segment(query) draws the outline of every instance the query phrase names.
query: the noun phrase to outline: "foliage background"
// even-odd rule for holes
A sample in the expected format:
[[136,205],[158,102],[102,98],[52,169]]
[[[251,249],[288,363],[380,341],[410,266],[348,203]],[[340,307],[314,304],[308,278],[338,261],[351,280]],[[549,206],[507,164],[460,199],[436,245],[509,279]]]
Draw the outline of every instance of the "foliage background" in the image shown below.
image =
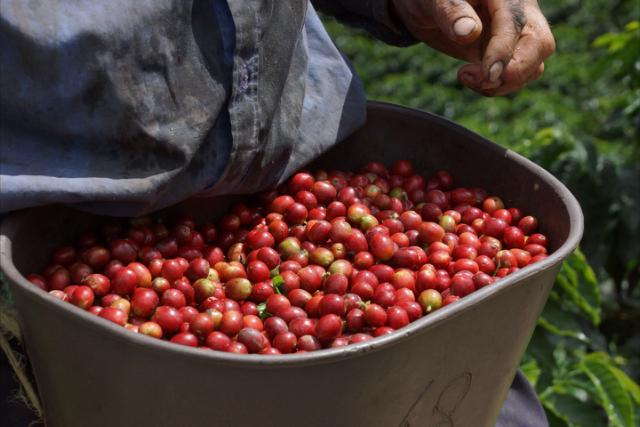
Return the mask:
[[524,155],[546,168],[567,185],[581,202],[585,216],[585,234],[581,248],[564,265],[520,367],[535,386],[552,426],[640,426],[640,308],[640,90],[640,1],[570,0],[541,0],[540,4],[552,27],[557,43],[557,53],[546,62],[546,72],[542,79],[519,93],[505,98],[483,98],[464,88],[456,81],[456,70],[462,64],[420,45],[402,49],[387,46],[356,30],[349,29],[327,18],[325,23],[336,44],[352,61],[365,86],[369,98],[397,103],[440,114]]

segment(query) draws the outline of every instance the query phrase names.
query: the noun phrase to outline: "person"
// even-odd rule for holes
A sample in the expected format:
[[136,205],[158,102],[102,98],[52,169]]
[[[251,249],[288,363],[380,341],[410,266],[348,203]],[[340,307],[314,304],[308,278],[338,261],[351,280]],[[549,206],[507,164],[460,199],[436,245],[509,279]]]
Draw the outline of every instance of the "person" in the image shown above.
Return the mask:
[[[542,75],[546,58],[554,52],[554,39],[536,0],[242,0],[143,0],[43,1],[3,0],[0,12],[0,125],[0,213],[57,202],[103,215],[134,216],[154,211],[190,197],[211,197],[232,193],[250,193],[276,185],[362,125],[365,120],[365,95],[361,82],[324,30],[315,8],[390,44],[404,47],[421,42],[448,55],[467,61],[458,71],[458,79],[465,86],[485,96],[500,96],[516,91]],[[544,413],[525,379],[517,375],[498,425],[546,425]]]
[[216,0],[186,2],[177,0],[43,1],[4,0],[1,9],[0,69],[1,207],[3,212],[50,203],[62,203],[86,210],[125,216],[151,212],[194,195],[209,197],[226,193],[247,193],[276,184],[360,126],[365,120],[365,96],[359,79],[328,37],[313,6],[349,24],[364,29],[387,43],[404,46],[421,41],[445,53],[469,61],[458,72],[462,84],[487,96],[508,94],[540,76],[544,60],[553,50],[553,36],[535,0],[316,0],[244,1],[239,3]]

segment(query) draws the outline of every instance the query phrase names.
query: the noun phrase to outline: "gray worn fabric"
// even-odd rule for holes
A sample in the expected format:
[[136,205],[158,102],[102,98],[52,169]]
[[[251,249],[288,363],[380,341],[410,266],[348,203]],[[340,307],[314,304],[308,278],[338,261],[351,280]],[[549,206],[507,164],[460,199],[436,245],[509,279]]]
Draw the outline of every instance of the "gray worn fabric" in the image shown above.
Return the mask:
[[222,50],[217,26],[203,20],[210,18],[187,2],[171,0],[140,0],[136,1],[68,1],[46,2],[3,1],[0,39],[2,138],[2,211],[46,203],[118,203],[126,213],[149,210],[182,199],[180,186],[198,187],[219,159],[220,146],[227,142],[206,137],[215,123],[227,95],[222,85],[221,61],[217,60]]
[[[0,4],[0,139],[0,211],[51,203],[65,203],[87,210],[118,215],[132,215],[153,211],[191,196],[252,192],[276,183],[364,123],[364,96],[360,82],[329,39],[312,7],[304,0],[248,0],[228,2],[228,18],[216,11],[212,1],[154,0],[30,0],[3,0]],[[362,27],[371,26],[378,36],[399,39],[397,28],[385,27],[384,7],[366,8],[347,17]],[[331,2],[343,19],[343,1],[322,2],[323,7]],[[231,66],[225,67],[225,56],[231,48]],[[223,30],[232,26],[232,35]],[[367,3],[387,4],[385,0]]]
[[549,425],[544,409],[538,399],[535,391],[522,372],[518,371],[513,381],[496,423],[496,427],[548,427]]

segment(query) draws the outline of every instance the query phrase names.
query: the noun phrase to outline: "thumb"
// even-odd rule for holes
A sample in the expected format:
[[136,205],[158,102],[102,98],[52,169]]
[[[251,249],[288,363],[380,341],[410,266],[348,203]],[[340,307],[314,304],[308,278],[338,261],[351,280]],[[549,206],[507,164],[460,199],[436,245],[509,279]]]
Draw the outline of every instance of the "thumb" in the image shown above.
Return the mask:
[[467,1],[461,0],[428,0],[431,15],[435,23],[446,36],[453,41],[464,44],[468,44],[474,42],[480,35],[482,31],[482,22],[473,8]]

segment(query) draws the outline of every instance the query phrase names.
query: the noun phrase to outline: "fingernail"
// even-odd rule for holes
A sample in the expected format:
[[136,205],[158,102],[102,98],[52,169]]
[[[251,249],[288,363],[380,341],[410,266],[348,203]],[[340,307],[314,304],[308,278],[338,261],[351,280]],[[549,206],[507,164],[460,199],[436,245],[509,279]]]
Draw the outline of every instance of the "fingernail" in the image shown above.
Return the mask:
[[462,73],[460,76],[460,78],[463,83],[467,85],[471,85],[475,84],[475,80],[474,78],[471,74],[467,73]]
[[496,82],[499,78],[503,71],[503,65],[501,61],[495,63],[490,67],[489,72],[489,81],[494,82]]
[[498,80],[494,82],[492,81],[487,81],[482,83],[481,85],[481,89],[484,90],[494,89],[500,87],[502,84],[502,82],[499,78]]
[[457,36],[466,36],[472,33],[476,27],[476,23],[474,19],[467,17],[462,17],[455,21],[453,26],[454,32]]

